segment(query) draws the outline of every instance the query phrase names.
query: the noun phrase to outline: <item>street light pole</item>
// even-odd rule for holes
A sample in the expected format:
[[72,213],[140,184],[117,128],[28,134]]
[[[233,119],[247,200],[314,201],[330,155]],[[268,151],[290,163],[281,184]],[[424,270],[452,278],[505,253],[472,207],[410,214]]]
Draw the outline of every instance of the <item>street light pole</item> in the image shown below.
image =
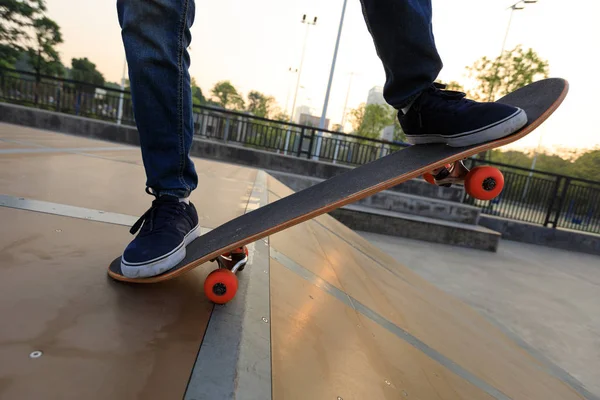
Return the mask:
[[300,82],[303,63],[305,52],[308,35],[309,31],[309,27],[312,25],[316,25],[317,21],[317,17],[315,15],[313,22],[307,21],[306,18],[306,14],[304,14],[301,23],[306,24],[306,30],[303,47],[300,64],[299,68],[295,92],[290,120],[290,122],[293,122],[298,91]]
[[[499,60],[497,60],[494,74],[494,78],[496,78],[498,73],[499,64],[504,52],[507,38],[511,24],[514,11],[516,10],[520,10],[524,9],[524,4],[534,4],[539,0],[520,0],[509,7],[511,10],[507,27],[503,41],[501,50]],[[490,88],[487,101],[490,102],[492,98],[495,80],[493,78]]]
[[[334,73],[336,61],[343,25],[345,13],[347,2],[347,0],[344,0],[342,10],[338,31],[334,52],[331,67],[329,79],[324,102],[322,113],[319,124],[319,129],[323,130],[325,125],[326,115],[329,97]],[[318,159],[318,155],[320,151],[321,141],[322,132],[320,130],[318,133],[317,145],[314,158]]]
[[341,123],[342,132],[344,131],[344,127],[346,119],[346,113],[348,100],[353,78],[355,74],[355,72],[351,72],[347,91],[344,105],[342,118]]
[[[487,102],[492,102],[493,92],[494,88],[497,77],[500,64],[505,48],[506,42],[511,24],[514,11],[524,9],[524,4],[534,4],[539,0],[520,0],[508,7],[511,9],[510,15],[502,45],[501,51],[498,59],[495,64],[494,79],[491,80],[490,89],[488,95]],[[491,150],[488,150],[482,154],[484,160],[489,158],[491,155]]]
[[[286,98],[285,112],[287,113],[289,108],[289,100],[291,92],[291,82],[293,81],[289,81],[288,84],[288,90]],[[288,72],[290,72],[292,74],[298,73],[298,69],[292,69],[292,67],[289,67]]]

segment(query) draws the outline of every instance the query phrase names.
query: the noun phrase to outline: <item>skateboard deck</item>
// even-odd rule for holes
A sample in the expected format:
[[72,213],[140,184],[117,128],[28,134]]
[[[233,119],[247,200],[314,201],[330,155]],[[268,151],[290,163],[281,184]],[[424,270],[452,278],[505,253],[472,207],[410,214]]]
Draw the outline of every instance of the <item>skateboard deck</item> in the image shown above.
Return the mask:
[[113,279],[135,283],[153,283],[171,279],[209,261],[217,259],[224,254],[292,226],[397,185],[433,170],[482,152],[509,144],[525,136],[534,130],[556,110],[565,98],[568,91],[568,82],[560,78],[550,78],[529,84],[496,101],[525,109],[529,121],[524,127],[509,136],[483,144],[461,147],[450,147],[444,144],[413,145],[329,179],[318,184],[242,215],[198,237],[187,248],[187,256],[175,267],[159,275],[146,278],[128,278],[122,275],[120,266],[121,258],[117,257],[109,266],[108,273]]

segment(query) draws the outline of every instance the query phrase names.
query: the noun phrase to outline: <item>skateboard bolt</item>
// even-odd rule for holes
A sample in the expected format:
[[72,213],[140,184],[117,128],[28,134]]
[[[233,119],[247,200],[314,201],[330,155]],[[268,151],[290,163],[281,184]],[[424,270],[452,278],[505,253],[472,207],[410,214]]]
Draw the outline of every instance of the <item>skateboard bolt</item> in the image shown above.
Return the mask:
[[221,283],[216,283],[213,287],[213,293],[220,296],[224,295],[227,291],[227,289],[225,285]]
[[30,355],[29,354],[30,358],[38,358],[42,356],[42,352],[40,351],[33,351]]
[[486,178],[483,182],[482,186],[484,190],[489,191],[493,190],[495,188],[497,183],[495,179],[493,178]]

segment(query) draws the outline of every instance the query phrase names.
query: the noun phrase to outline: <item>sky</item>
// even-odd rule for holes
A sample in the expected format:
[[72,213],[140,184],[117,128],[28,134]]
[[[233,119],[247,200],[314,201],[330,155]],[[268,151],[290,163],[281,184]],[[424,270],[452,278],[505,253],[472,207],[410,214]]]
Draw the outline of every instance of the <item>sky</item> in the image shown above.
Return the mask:
[[[297,75],[290,74],[289,68],[298,69],[307,28],[308,37],[296,105],[309,105],[321,116],[342,9],[343,0],[196,0],[196,12],[190,49],[191,63],[190,72],[205,94],[220,80],[230,80],[244,96],[253,89],[275,97],[279,106],[291,112]],[[600,146],[600,129],[596,123],[597,95],[600,91],[600,80],[596,79],[593,72],[600,64],[598,48],[600,2],[540,0],[513,13],[505,49],[511,49],[520,44],[525,48],[531,48],[549,62],[550,76],[568,79],[570,86],[569,94],[559,109],[536,131],[515,143],[511,148],[531,149],[539,146],[551,152],[563,148],[585,150]],[[467,82],[466,68],[483,56],[494,57],[499,55],[507,29],[512,1],[490,0],[433,0],[433,26],[436,45],[445,66],[438,77],[443,81]],[[88,57],[109,81],[120,82],[124,64],[124,53],[116,10],[116,1],[96,0],[77,1],[67,0],[47,0],[48,16],[60,25],[64,42],[59,48],[63,64],[70,65],[71,58]],[[368,90],[375,86],[384,86],[385,75],[363,17],[359,0],[348,0],[327,115],[333,125],[341,121],[347,93],[348,97],[347,110],[367,101]],[[304,13],[310,21],[317,15],[317,25],[309,26],[300,22]]]

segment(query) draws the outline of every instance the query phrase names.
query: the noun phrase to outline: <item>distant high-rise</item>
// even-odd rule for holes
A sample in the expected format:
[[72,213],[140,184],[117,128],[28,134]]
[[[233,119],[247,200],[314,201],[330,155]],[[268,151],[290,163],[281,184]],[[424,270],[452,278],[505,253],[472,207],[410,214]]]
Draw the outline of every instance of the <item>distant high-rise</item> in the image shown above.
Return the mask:
[[307,105],[301,105],[297,107],[296,108],[296,109],[293,122],[298,123],[300,122],[300,117],[302,114],[313,115],[315,110],[311,107]]
[[386,104],[386,102],[383,96],[383,87],[381,86],[375,86],[369,90],[369,92],[366,105],[375,104]]

